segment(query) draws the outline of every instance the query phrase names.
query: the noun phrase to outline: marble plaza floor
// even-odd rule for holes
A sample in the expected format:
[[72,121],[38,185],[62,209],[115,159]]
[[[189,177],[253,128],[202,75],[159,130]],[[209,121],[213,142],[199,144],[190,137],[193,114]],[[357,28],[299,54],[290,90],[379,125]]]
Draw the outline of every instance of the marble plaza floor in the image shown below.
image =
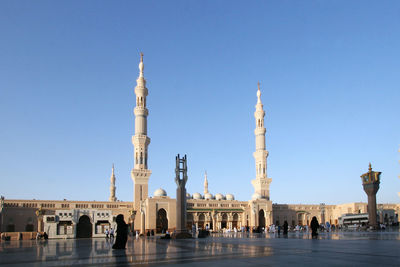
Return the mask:
[[162,265],[175,266],[295,266],[400,266],[400,232],[355,232],[321,233],[318,240],[311,240],[309,234],[295,233],[289,233],[287,238],[280,237],[269,234],[219,234],[203,239],[177,240],[163,240],[158,237],[154,237],[128,240],[127,249],[123,251],[116,251],[111,249],[111,243],[104,238],[37,241],[1,241],[0,246],[0,266],[62,266],[81,265],[104,266],[124,266],[135,265],[158,266]]

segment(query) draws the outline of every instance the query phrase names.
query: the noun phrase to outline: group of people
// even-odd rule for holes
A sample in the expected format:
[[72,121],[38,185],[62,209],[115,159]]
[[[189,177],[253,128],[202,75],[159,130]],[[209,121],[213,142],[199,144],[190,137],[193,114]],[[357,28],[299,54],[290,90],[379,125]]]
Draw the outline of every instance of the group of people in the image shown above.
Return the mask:
[[36,240],[38,240],[42,239],[47,240],[48,238],[48,234],[45,232],[43,232],[43,234],[39,232],[37,232],[36,236]]
[[[256,227],[253,227],[251,232],[256,233],[269,233],[278,234],[278,237],[283,231],[283,235],[287,235],[289,230],[290,230],[290,227],[287,221],[284,221],[283,225],[281,227],[277,222],[277,225],[273,224],[272,224],[265,228],[260,226]],[[311,232],[312,238],[316,238],[318,235],[318,229],[322,229],[320,224],[318,222],[317,218],[314,216],[311,221],[311,222],[310,226],[306,225],[307,226],[302,226],[298,225],[293,228],[294,231],[309,231],[309,228],[311,228]],[[244,233],[246,232],[250,232],[250,228],[247,226],[242,226],[239,231],[235,226],[233,230],[236,233],[240,231],[240,232]],[[327,231],[331,231],[331,230],[335,229],[334,226],[328,225],[327,226],[323,228]],[[228,233],[232,231],[232,230],[231,229],[224,229],[223,231],[224,233]]]
[[114,237],[114,229],[112,228],[111,227],[109,231],[108,229],[105,230],[106,238],[107,240],[108,238],[113,239]]
[[[125,223],[123,215],[119,214],[116,218],[117,225],[116,236],[115,244],[111,247],[114,249],[125,249],[128,236],[128,225]],[[289,227],[287,221],[284,221],[283,228],[279,225],[270,225],[266,230],[271,233],[275,233],[277,232],[279,236],[283,229],[283,235],[287,235]],[[311,221],[310,227],[312,231],[312,238],[317,238],[318,234],[318,230],[320,226],[316,217],[314,216]],[[114,238],[114,231],[111,227],[110,231],[106,230],[105,235],[106,233],[106,238]],[[242,227],[241,232],[249,232],[249,227]],[[171,234],[167,231],[164,238],[169,239]],[[147,236],[154,235],[154,231],[147,231]],[[266,229],[253,229],[253,232],[262,231]],[[235,234],[238,231],[235,226],[234,230]],[[194,225],[193,230],[197,230]],[[139,233],[136,232],[137,238]],[[308,230],[308,225],[307,228]]]

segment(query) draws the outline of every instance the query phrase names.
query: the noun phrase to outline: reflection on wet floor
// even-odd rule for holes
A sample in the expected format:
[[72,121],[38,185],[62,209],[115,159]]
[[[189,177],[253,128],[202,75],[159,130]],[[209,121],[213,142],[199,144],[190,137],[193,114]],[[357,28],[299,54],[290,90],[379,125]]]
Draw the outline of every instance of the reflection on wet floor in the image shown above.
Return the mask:
[[[320,232],[317,239],[321,239],[344,240],[352,239],[383,240],[400,240],[400,233],[397,229],[397,231],[346,231]],[[265,238],[269,239],[282,238],[310,239],[311,239],[311,232],[302,231],[304,232],[289,232],[287,236],[282,234],[274,233],[250,234],[252,233],[223,233],[213,234],[214,237],[244,238]]]
[[[210,238],[183,240],[162,240],[156,237],[136,239],[128,239],[127,250],[111,250],[111,241],[101,238],[75,240],[71,239],[64,240],[30,241],[25,240],[4,242],[0,243],[0,261],[2,265],[17,265],[26,266],[30,265],[61,266],[79,264],[83,265],[116,264],[120,263],[141,264],[194,263],[200,261],[220,261],[236,259],[256,259],[262,257],[266,257],[278,259],[282,256],[289,256],[298,257],[314,253],[319,250],[335,254],[346,252],[366,254],[371,253],[371,243],[382,246],[390,242],[400,240],[400,232],[342,232],[320,233],[319,237],[320,241],[310,240],[310,234],[305,232],[291,233],[286,237],[275,234],[258,234],[236,233],[214,234]],[[329,240],[347,241],[339,246]],[[373,253],[380,253],[374,249]]]

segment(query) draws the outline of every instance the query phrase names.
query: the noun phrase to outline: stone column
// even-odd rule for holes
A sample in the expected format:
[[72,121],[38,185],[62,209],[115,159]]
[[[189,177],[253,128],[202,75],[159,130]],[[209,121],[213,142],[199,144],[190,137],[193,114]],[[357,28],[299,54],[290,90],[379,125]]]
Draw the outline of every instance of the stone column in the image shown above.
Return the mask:
[[45,211],[40,207],[36,212],[36,213],[38,220],[38,232],[43,232],[44,230],[43,215],[44,217]]
[[217,228],[215,216],[217,215],[212,215],[213,228],[211,229],[214,231],[216,231]]
[[146,216],[145,212],[146,206],[144,201],[141,201],[140,204],[140,210],[141,214],[140,221],[140,234],[146,235],[145,230],[145,214]]
[[43,217],[41,216],[39,217],[38,218],[38,232],[43,232],[44,228]]
[[320,223],[324,224],[325,225],[325,203],[321,203],[320,206],[321,215],[321,219]]
[[143,212],[141,212],[141,223],[140,234],[146,235],[144,234],[146,234],[145,231],[145,213]]

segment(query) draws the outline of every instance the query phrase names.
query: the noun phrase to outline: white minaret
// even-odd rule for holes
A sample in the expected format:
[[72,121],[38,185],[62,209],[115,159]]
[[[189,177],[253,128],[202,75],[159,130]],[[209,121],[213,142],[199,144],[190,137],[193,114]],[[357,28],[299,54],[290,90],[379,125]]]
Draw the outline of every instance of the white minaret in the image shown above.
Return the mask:
[[269,186],[272,180],[271,178],[267,178],[267,163],[268,151],[266,150],[265,139],[266,128],[264,126],[264,119],[265,113],[263,109],[263,105],[261,101],[260,83],[258,83],[257,99],[256,110],[254,114],[255,118],[256,126],[254,133],[255,133],[255,139],[256,149],[253,155],[255,160],[256,170],[256,179],[252,180],[252,184],[254,188],[256,193],[260,195],[262,199],[270,200]]
[[208,188],[208,186],[207,173],[205,170],[205,174],[204,178],[205,176],[204,181],[204,195],[208,193],[209,193]]
[[116,187],[115,186],[115,181],[116,177],[115,179],[114,168],[114,163],[112,166],[112,173],[110,179],[111,183],[110,188],[110,194],[109,201],[113,202],[117,201],[116,197],[115,196]]
[[144,66],[143,61],[143,53],[141,53],[141,57],[139,65],[140,72],[135,89],[136,101],[136,107],[134,108],[135,122],[135,134],[132,138],[132,142],[134,146],[134,167],[131,172],[131,176],[134,182],[134,204],[135,210],[140,210],[140,202],[148,198],[148,182],[151,172],[148,168],[148,146],[150,143],[150,139],[147,135],[147,121],[148,111],[146,107],[146,97],[148,94],[148,90],[146,87],[146,81],[143,75]]

